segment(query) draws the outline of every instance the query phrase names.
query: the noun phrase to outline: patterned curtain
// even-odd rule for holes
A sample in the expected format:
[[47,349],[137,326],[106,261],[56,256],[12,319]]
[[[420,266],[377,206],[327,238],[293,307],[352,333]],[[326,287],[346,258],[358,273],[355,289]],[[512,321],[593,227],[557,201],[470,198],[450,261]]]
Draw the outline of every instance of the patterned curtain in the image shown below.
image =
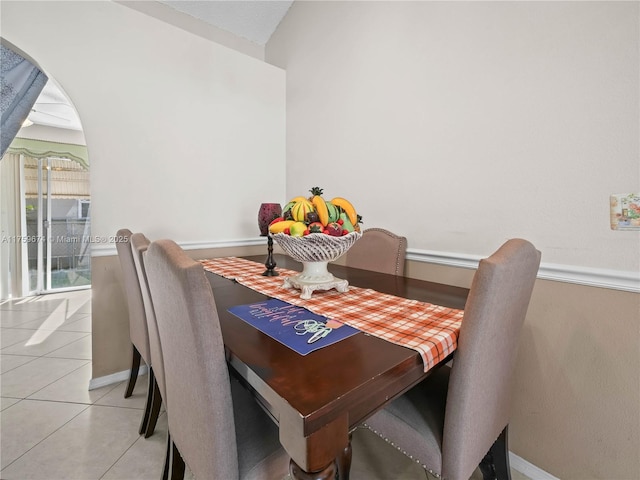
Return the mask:
[[[20,155],[7,153],[0,165],[0,178],[2,182],[0,190],[0,230],[3,237],[16,238],[22,236],[21,221],[20,162]],[[28,292],[22,290],[22,247],[21,242],[0,241],[0,301],[12,297],[22,296]]]
[[26,119],[40,93],[48,80],[47,76],[27,60],[4,45],[0,45],[0,86],[1,94],[0,109],[1,113],[0,136],[0,158],[1,158]]

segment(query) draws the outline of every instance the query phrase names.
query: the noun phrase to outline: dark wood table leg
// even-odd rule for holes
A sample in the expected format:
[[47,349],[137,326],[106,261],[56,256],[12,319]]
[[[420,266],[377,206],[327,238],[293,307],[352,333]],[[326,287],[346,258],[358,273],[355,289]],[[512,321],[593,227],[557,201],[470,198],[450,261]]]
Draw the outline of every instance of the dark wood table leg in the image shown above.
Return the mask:
[[289,469],[292,478],[299,480],[336,480],[340,468],[346,473],[349,467],[350,449],[348,417],[346,413],[335,419],[312,433],[305,435],[300,415],[291,410],[291,414],[284,410],[280,417],[280,441],[291,458]]
[[338,478],[340,480],[349,480],[350,476],[350,470],[352,459],[352,449],[351,444],[352,436],[353,435],[349,434],[349,442],[347,446],[343,451],[341,455],[337,458]]
[[316,472],[307,472],[303,470],[292,460],[290,460],[289,470],[290,474],[294,479],[299,480],[335,480],[336,478],[337,470],[335,462],[330,463],[326,468],[320,471]]
[[336,460],[336,462],[329,465],[324,469],[318,472],[306,472],[303,470],[292,460],[290,462],[289,470],[292,477],[298,480],[333,480],[337,478],[339,480],[349,480],[350,474],[350,469],[352,458],[351,435],[349,435],[349,444],[344,449],[341,454]]

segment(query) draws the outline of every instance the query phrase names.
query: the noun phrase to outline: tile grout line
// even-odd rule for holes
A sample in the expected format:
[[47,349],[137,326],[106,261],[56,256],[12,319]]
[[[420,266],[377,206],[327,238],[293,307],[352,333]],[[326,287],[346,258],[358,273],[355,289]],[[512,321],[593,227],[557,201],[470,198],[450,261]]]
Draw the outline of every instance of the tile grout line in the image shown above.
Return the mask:
[[[25,326],[31,323],[36,322],[44,318],[38,318],[13,326],[4,326],[0,327],[1,328],[27,330],[36,330],[55,331],[70,332],[74,332],[74,330],[60,330],[58,326],[58,328],[51,328],[43,329],[40,327],[31,327]],[[69,320],[71,320],[69,324],[75,323],[79,321],[85,320],[85,317],[91,317],[90,313],[86,314],[73,314],[72,317],[77,316],[78,318],[71,319],[71,317],[65,319],[65,322],[61,326]],[[92,333],[85,330],[79,330],[78,333]]]
[[[32,357],[27,355],[7,354],[3,354],[0,349],[0,355],[15,356],[24,357],[28,357],[32,358],[28,361],[24,363],[10,369],[5,372],[0,373],[0,379],[3,374],[13,371],[17,368],[18,368],[28,364],[41,357],[35,356]],[[10,397],[3,397],[6,398],[12,398]],[[15,398],[20,398],[18,397],[12,397]]]
[[[77,417],[88,409],[92,405],[86,405],[86,407],[80,411],[75,415],[67,421],[53,431],[24,452],[4,467],[1,471],[4,471],[10,466],[21,458],[33,449],[69,423]],[[24,400],[35,401],[39,400],[33,400],[24,398],[15,404],[19,403]],[[61,403],[71,403],[69,402],[58,402]]]
[[[148,440],[141,434],[124,452],[120,455],[106,471],[100,476],[98,480],[102,480],[116,465],[139,441],[143,441]],[[164,414],[165,413],[161,411],[160,416]],[[116,407],[119,408],[127,408],[125,407]]]
[[[31,396],[37,393],[69,375],[74,372],[82,368],[91,363],[91,360],[77,359],[60,359],[63,360],[68,360],[85,361],[84,364],[74,369],[52,381],[48,384],[33,392],[28,395],[23,399],[30,399]],[[40,356],[35,359],[59,360],[59,358],[51,357]]]
[[[48,435],[43,438],[16,458],[13,460],[2,469],[4,471],[14,463],[34,448],[39,445],[62,428],[67,425],[76,418],[88,409],[95,404],[95,402],[87,404],[82,402],[68,402],[51,400],[43,399],[34,399],[28,398],[31,396],[39,392],[60,380],[68,376],[89,364],[92,364],[92,359],[87,360],[85,359],[79,359],[82,360],[86,360],[86,363],[58,378],[27,396],[28,397],[21,398],[15,403],[7,408],[10,408],[26,400],[37,402],[49,402],[65,404],[76,405],[82,405],[86,408],[81,409],[78,413],[58,427]],[[45,354],[33,357],[33,360],[29,361],[22,365],[28,364],[40,358],[44,358],[48,359],[53,358],[59,358],[57,357],[47,357],[47,355],[78,341],[83,339],[92,334],[90,332],[83,336],[78,339],[74,340],[66,345]],[[65,312],[68,311],[68,298],[65,303],[66,303],[66,307]],[[31,321],[37,321],[46,316],[44,315],[40,317]],[[52,312],[48,312],[46,315],[47,316],[51,315]],[[15,368],[7,371],[11,371],[19,367],[13,367]],[[111,390],[108,391],[105,395],[109,393]],[[80,360],[78,359],[70,359],[73,360]],[[97,401],[101,398],[104,398],[101,396]],[[65,320],[66,318],[66,312],[65,314]],[[22,356],[28,356],[27,354]],[[11,346],[16,345],[12,344]],[[1,328],[0,331],[1,334]]]
[[81,341],[91,336],[91,333],[81,332],[70,332],[73,333],[85,333],[87,334],[75,340],[74,340],[67,344],[56,349],[41,356],[41,358],[57,358],[61,359],[80,360],[87,360],[92,363],[92,358],[87,359],[85,358],[61,357],[49,356],[52,354],[64,348],[66,348],[73,344]]

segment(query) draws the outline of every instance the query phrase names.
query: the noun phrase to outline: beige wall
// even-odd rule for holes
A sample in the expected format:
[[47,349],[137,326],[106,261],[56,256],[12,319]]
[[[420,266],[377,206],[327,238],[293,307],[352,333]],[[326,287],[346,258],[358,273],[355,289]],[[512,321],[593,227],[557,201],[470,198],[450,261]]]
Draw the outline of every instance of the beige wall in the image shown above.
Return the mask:
[[[269,43],[264,58],[287,71],[287,197],[297,195],[316,183],[330,196],[339,195],[352,199],[364,217],[364,227],[383,226],[408,237],[409,251],[416,258],[424,252],[453,252],[452,257],[488,256],[509,237],[527,237],[541,250],[544,275],[558,268],[581,272],[593,269],[635,279],[629,292],[538,279],[525,325],[518,362],[510,445],[515,454],[562,479],[636,479],[640,473],[640,298],[637,292],[640,267],[639,232],[612,232],[609,226],[608,195],[640,190],[640,86],[640,6],[639,2],[313,2],[295,2]],[[474,270],[410,261],[407,275],[468,287]]]
[[94,380],[112,374],[129,370],[131,366],[131,342],[129,338],[129,326],[127,300],[125,295],[120,264],[117,256],[106,256],[92,258],[92,376]]
[[639,335],[640,297],[637,293],[623,292],[539,280],[535,288],[522,336],[518,361],[510,446],[515,453],[562,479],[588,480],[637,479],[640,472],[640,361]]
[[[207,245],[249,245],[235,248],[241,252],[263,242],[258,240],[257,215],[260,202],[285,202],[285,76],[282,70],[115,2],[1,1],[1,36],[33,59],[50,77],[54,78],[75,105],[83,127],[91,164],[92,234],[95,239],[109,238],[121,227],[144,232],[150,239],[167,238],[203,248]],[[114,244],[101,242],[92,245],[93,379],[126,370],[130,361],[127,316]]]

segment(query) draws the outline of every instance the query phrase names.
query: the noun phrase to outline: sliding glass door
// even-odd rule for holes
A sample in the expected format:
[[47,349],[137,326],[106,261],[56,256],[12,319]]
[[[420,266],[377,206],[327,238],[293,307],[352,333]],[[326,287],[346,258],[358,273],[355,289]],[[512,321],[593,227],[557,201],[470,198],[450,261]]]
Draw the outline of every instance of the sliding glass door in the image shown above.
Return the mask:
[[29,289],[31,293],[45,293],[58,290],[88,287],[91,283],[90,246],[90,203],[88,183],[88,171],[78,163],[72,160],[61,158],[28,158],[24,158],[25,199],[25,226],[26,236],[24,240],[28,261]]

